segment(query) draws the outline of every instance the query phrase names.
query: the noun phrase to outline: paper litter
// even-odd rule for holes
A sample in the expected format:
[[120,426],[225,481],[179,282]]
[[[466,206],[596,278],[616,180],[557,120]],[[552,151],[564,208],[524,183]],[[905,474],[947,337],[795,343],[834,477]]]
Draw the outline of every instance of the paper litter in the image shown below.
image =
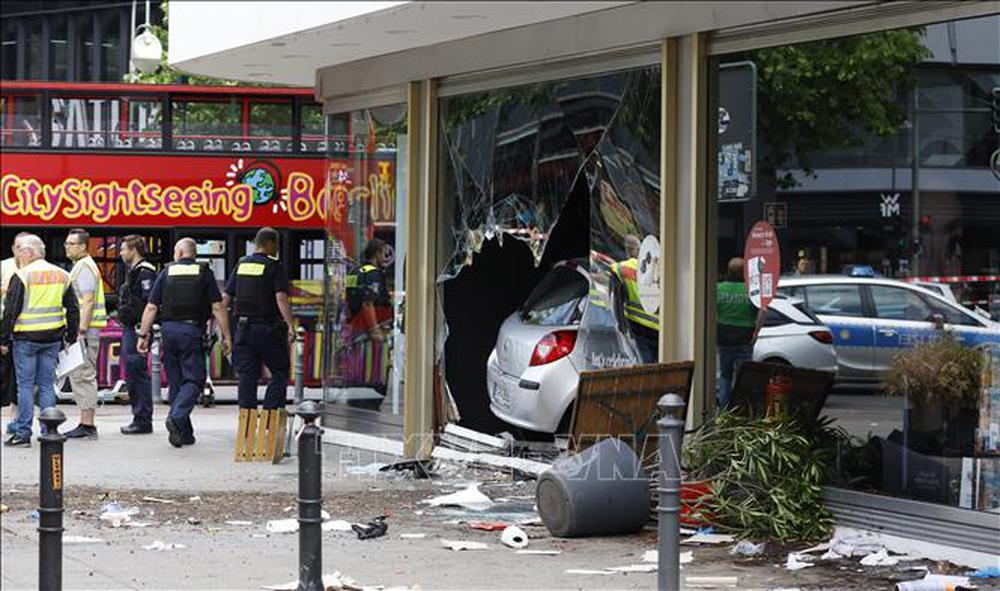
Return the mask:
[[756,556],[762,554],[765,548],[765,543],[754,543],[748,540],[741,540],[730,549],[729,554],[733,555],[752,556]]
[[442,539],[441,542],[443,547],[454,551],[477,550],[482,550],[489,549],[489,545],[485,543],[472,541],[455,541]]
[[99,543],[103,543],[103,540],[96,538],[84,536],[70,535],[64,535],[62,538],[62,542],[65,544],[82,544]]
[[679,542],[684,545],[691,544],[707,544],[711,545],[716,544],[723,544],[732,543],[736,540],[733,535],[708,533],[696,533],[696,534]]
[[794,552],[788,554],[786,561],[785,568],[790,571],[795,571],[814,566],[814,563],[806,562],[802,559],[806,558],[806,557]]
[[330,520],[324,522],[321,527],[323,531],[352,531],[352,525],[350,522],[343,520]]
[[440,506],[455,506],[464,508],[475,511],[484,511],[492,507],[494,503],[490,498],[478,490],[479,483],[473,483],[461,491],[428,499],[421,501],[422,503],[437,507]]
[[[658,563],[658,550],[652,550],[645,551],[642,558],[643,562],[652,563]],[[684,564],[693,563],[693,551],[685,551],[679,553],[679,563]]]
[[529,541],[527,534],[520,528],[516,526],[510,526],[505,528],[501,534],[501,542],[508,547],[516,549],[522,549],[528,547]]
[[657,572],[658,565],[654,563],[643,563],[641,564],[636,564],[614,567],[607,569],[615,572],[626,573]]
[[156,540],[150,544],[142,547],[142,549],[150,551],[170,551],[178,549],[183,549],[187,547],[185,544],[173,543],[167,544],[160,540]]

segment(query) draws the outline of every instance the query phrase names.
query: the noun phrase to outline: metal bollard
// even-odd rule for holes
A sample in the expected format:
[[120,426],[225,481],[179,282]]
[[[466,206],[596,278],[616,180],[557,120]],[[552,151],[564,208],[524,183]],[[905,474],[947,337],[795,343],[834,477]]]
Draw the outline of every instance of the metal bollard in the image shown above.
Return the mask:
[[321,439],[322,429],[314,423],[320,414],[319,405],[313,401],[306,401],[297,407],[297,414],[304,422],[298,438],[299,484],[299,578],[298,591],[323,591],[322,572],[322,487],[321,483],[322,471]]
[[58,426],[66,420],[65,414],[53,407],[41,411],[39,419],[45,428],[45,433],[37,438],[41,442],[40,465],[40,482],[39,525],[37,529],[39,533],[39,590],[44,591],[57,591],[62,589],[62,543],[63,521],[63,449],[66,438],[58,432]]
[[151,366],[151,388],[153,400],[159,403],[163,403],[161,377],[162,368],[161,349],[161,328],[159,324],[153,324],[150,344]]
[[[304,395],[304,337],[305,331],[300,325],[296,329],[294,356],[295,365],[294,376],[294,402],[296,410],[303,401]],[[290,457],[292,454],[292,441],[296,415],[295,410],[289,414],[289,424],[286,434],[287,439],[284,448],[284,457]]]
[[661,397],[657,405],[663,417],[657,421],[659,437],[660,475],[658,491],[658,591],[676,591],[680,589],[679,576],[679,539],[681,474],[680,455],[685,424],[686,404],[683,398],[676,394],[670,393]]

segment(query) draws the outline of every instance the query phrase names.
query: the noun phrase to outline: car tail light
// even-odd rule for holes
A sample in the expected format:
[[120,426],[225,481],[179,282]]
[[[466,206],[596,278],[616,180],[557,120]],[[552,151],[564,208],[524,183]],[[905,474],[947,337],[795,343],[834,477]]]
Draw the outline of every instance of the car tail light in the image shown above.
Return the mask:
[[573,350],[575,346],[577,335],[577,331],[564,330],[547,334],[538,342],[531,357],[530,366],[536,366],[548,364],[558,360],[570,354]]
[[817,341],[821,343],[828,344],[833,344],[834,341],[832,333],[828,330],[819,330],[815,331],[810,331],[808,334]]

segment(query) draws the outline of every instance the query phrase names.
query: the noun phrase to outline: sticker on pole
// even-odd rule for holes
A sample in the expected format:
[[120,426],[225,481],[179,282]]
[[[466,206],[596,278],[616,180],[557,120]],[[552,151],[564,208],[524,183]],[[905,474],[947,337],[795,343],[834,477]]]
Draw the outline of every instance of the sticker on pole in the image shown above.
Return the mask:
[[767,221],[759,221],[751,229],[746,241],[744,250],[745,268],[745,279],[749,296],[753,304],[762,311],[766,309],[772,299],[777,288],[781,270],[779,243],[774,229]]

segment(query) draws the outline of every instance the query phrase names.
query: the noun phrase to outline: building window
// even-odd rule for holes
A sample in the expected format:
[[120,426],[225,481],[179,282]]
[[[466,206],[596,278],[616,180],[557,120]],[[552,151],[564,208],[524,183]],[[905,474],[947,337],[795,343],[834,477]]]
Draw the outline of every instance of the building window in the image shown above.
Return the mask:
[[55,14],[49,18],[50,33],[48,41],[49,45],[49,80],[69,80],[69,47],[68,22],[66,16],[61,14]]

